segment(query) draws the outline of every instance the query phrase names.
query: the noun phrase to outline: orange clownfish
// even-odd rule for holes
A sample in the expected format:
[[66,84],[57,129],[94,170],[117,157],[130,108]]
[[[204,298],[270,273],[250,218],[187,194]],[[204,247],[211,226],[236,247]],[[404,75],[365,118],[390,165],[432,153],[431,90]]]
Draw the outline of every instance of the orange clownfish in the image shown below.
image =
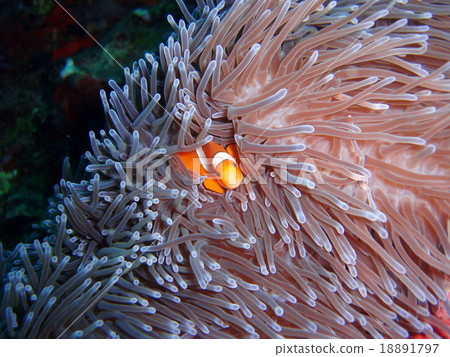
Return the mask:
[[235,189],[241,184],[243,177],[237,161],[237,153],[235,144],[231,144],[225,149],[220,145],[211,141],[194,151],[186,152],[179,152],[178,154],[186,167],[193,172],[207,177],[203,182],[204,187],[209,190],[219,193],[223,193],[225,189]]

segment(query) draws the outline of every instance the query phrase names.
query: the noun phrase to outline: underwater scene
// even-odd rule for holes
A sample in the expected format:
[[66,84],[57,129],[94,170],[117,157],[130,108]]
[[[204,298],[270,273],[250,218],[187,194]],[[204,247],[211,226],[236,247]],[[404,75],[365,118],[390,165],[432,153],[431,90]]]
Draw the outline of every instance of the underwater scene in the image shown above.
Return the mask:
[[450,30],[450,3],[446,0],[302,0],[165,0],[19,0],[0,4],[0,81],[3,88],[0,100],[0,338],[64,338],[349,339],[450,339]]

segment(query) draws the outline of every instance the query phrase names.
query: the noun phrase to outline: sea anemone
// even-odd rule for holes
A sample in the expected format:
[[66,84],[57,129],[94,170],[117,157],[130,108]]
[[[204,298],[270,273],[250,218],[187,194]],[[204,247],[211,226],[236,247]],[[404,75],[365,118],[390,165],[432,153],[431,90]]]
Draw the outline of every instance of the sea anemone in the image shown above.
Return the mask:
[[[46,222],[50,234],[44,243],[23,244],[0,255],[2,287],[1,325],[2,337],[80,337],[329,338],[405,338],[415,332],[438,338],[437,330],[448,331],[448,327],[433,315],[441,303],[448,307],[446,279],[450,271],[450,242],[448,236],[449,189],[450,85],[446,75],[450,70],[447,27],[450,8],[444,1],[316,1],[240,0],[230,4],[198,1],[199,7],[192,15],[179,0],[185,20],[168,19],[175,32],[154,56],[149,54],[125,70],[125,86],[110,81],[111,93],[100,92],[109,129],[90,136],[92,151],[86,153],[85,178],[78,180],[72,177],[68,163],[50,211],[54,218]],[[239,187],[219,195],[204,188],[202,178],[187,169],[176,153],[194,151],[212,140],[224,147],[236,143],[238,162],[245,179]]]

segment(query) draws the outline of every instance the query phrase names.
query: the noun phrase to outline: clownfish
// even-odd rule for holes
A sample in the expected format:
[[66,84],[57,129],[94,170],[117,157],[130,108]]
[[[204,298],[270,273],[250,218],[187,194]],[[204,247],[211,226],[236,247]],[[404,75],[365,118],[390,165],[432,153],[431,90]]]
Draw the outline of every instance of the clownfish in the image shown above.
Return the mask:
[[225,149],[220,145],[211,141],[196,150],[188,152],[179,152],[178,155],[186,167],[193,172],[206,177],[203,183],[204,187],[209,190],[218,193],[223,193],[225,189],[235,189],[241,184],[243,177],[242,173],[238,165],[236,145],[232,144]]

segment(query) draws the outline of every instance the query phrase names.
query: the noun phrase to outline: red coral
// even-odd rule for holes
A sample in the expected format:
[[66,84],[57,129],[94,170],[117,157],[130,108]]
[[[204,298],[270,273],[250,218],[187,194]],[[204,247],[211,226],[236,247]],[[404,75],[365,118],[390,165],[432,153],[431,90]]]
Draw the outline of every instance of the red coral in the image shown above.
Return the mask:
[[[436,333],[440,336],[445,339],[450,339],[450,317],[448,316],[442,303],[439,304],[439,309],[429,318],[429,322],[433,327]],[[431,337],[425,334],[421,333],[422,334],[415,334],[410,337],[413,339],[431,339]],[[450,290],[447,294],[447,296],[450,300]]]
[[94,42],[90,36],[87,36],[80,39],[78,39],[64,43],[58,48],[54,50],[52,56],[52,60],[56,60],[60,58],[69,57],[73,56],[76,53],[81,49],[88,48],[92,46]]

